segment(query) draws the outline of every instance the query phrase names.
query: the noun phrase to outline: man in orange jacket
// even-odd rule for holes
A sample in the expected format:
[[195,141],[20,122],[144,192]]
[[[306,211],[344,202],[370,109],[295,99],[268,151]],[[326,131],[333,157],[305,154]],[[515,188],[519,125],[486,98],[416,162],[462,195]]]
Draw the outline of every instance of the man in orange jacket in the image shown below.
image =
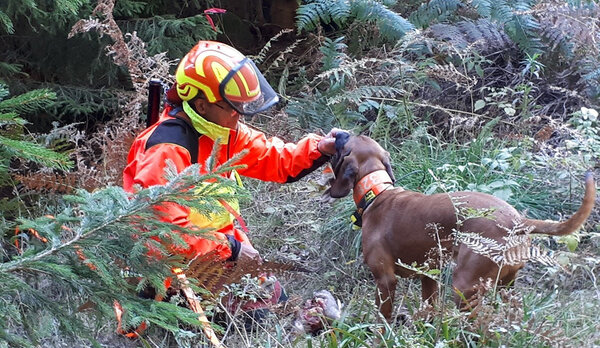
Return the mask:
[[[194,163],[201,163],[200,173],[206,173],[207,169],[203,166],[212,152],[216,140],[220,145],[216,154],[217,165],[224,163],[240,152],[248,151],[236,164],[246,165],[235,173],[225,173],[233,180],[238,174],[262,180],[284,183],[296,181],[325,163],[335,151],[335,134],[341,130],[334,129],[325,137],[309,134],[296,143],[286,143],[276,137],[268,138],[261,132],[251,128],[239,121],[241,115],[251,115],[268,109],[278,101],[278,97],[252,61],[233,48],[222,43],[210,41],[200,41],[181,61],[176,72],[176,84],[166,93],[168,102],[158,122],[141,133],[133,143],[128,156],[128,164],[123,173],[124,188],[133,193],[135,184],[144,187],[166,183],[164,172],[166,159],[170,159],[179,172]],[[233,221],[238,209],[236,201],[225,202],[227,210],[220,214],[205,215],[174,203],[164,204],[158,208],[163,214],[162,220],[187,228],[210,228],[214,231],[211,238],[193,235],[183,235],[187,248],[170,247],[171,251],[182,255],[189,259],[213,252],[219,259],[242,262],[252,259],[258,259],[259,255],[244,232],[234,227]]]

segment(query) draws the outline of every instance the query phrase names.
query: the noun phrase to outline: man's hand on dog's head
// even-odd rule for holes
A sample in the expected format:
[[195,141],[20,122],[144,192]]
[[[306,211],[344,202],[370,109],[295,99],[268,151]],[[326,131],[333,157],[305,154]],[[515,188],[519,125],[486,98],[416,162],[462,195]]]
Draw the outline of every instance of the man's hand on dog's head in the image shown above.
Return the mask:
[[332,128],[328,134],[318,142],[318,150],[322,153],[326,155],[334,155],[336,152],[336,145],[335,147],[336,140],[336,136],[341,133],[348,133],[347,131],[340,129],[336,128]]

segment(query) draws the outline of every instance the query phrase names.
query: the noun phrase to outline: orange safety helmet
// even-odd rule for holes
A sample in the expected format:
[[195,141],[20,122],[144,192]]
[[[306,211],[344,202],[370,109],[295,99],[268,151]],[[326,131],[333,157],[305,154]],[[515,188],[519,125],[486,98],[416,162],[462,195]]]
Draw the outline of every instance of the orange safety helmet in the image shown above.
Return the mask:
[[213,41],[200,41],[182,59],[176,71],[176,90],[179,97],[184,101],[190,101],[198,95],[198,91],[202,91],[207,100],[212,103],[221,100],[225,101],[240,114],[251,115],[265,110],[278,102],[278,97],[254,63],[234,48],[222,43]]

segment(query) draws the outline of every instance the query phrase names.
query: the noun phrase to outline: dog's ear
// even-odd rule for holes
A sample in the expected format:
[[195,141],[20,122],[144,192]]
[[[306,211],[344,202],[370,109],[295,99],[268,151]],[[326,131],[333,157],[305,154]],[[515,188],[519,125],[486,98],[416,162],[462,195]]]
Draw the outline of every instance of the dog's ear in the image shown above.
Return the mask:
[[343,131],[339,132],[335,135],[336,140],[335,141],[335,147],[337,152],[340,152],[346,144],[350,138],[350,133]]
[[334,198],[339,198],[347,196],[353,188],[358,170],[357,162],[353,155],[348,155],[341,160],[343,161],[340,165],[340,169],[335,172],[336,177],[330,180],[331,187],[326,191],[330,196]]
[[336,152],[330,160],[330,162],[334,171],[337,169],[338,165],[340,165],[344,158],[346,156],[350,153],[349,149],[345,150],[344,148],[350,137],[350,134],[347,132],[340,132],[336,134],[335,146]]
[[392,180],[392,183],[395,183],[396,180],[392,170],[390,156],[389,152],[386,152],[383,163],[385,167],[386,171]]

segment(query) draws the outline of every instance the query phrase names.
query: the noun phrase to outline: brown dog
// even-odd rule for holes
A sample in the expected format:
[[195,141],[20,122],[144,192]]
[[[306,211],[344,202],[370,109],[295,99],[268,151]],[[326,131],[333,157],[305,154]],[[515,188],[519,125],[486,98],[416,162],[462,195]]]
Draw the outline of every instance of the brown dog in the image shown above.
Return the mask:
[[[342,133],[336,137],[336,155],[331,159],[335,176],[328,191],[331,197],[337,198],[347,196],[352,189],[357,208],[355,216],[362,217],[362,243],[364,259],[374,275],[378,289],[376,301],[382,314],[387,320],[391,320],[392,308],[397,280],[396,275],[403,277],[421,277],[423,301],[432,300],[437,297],[437,281],[399,265],[398,260],[407,266],[415,263],[420,267],[426,263],[430,269],[439,267],[437,252],[453,258],[456,265],[453,274],[452,285],[456,291],[455,302],[461,307],[461,297],[468,299],[476,293],[480,278],[497,281],[499,285],[508,285],[515,279],[517,271],[524,266],[524,260],[513,256],[511,261],[508,253],[493,256],[493,249],[500,250],[510,242],[510,248],[530,245],[526,233],[548,234],[557,236],[570,234],[578,229],[591,213],[594,204],[596,188],[591,173],[586,176],[586,190],[582,205],[571,218],[563,222],[534,220],[525,218],[506,202],[492,195],[474,192],[458,192],[427,195],[393,187],[394,177],[390,165],[389,154],[373,140],[364,136],[352,136]],[[486,244],[489,250],[476,250],[478,237],[480,246]],[[521,245],[515,245],[514,240],[519,240]]]

